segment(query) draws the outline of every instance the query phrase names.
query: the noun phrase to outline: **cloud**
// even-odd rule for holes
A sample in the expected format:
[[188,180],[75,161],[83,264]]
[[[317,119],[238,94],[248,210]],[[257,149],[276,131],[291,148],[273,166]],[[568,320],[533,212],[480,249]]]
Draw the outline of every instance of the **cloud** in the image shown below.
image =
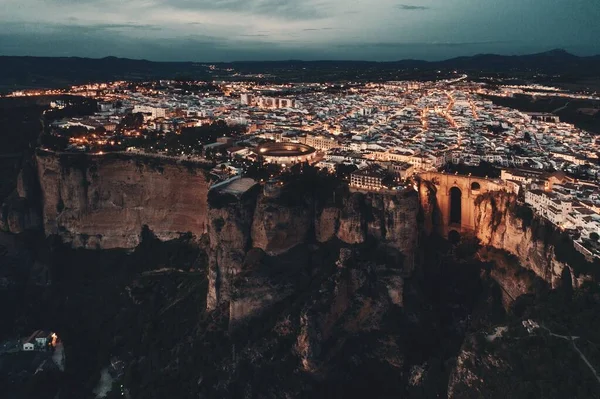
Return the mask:
[[421,6],[411,5],[405,4],[401,4],[397,5],[397,7],[398,9],[406,11],[410,11],[429,10],[430,8],[431,7]]
[[[0,0],[0,54],[115,56],[159,60],[180,60],[205,61],[259,59],[348,59],[389,60],[407,58],[437,59],[475,53],[495,53],[512,54],[527,51],[536,52],[555,47],[572,48],[575,42],[582,54],[600,53],[597,0],[580,0],[577,7],[568,7],[565,0],[555,0],[556,6],[545,8],[545,0],[511,1],[509,5],[498,2],[470,0],[448,0],[377,0],[373,2],[338,0]],[[539,17],[534,25],[525,22],[533,12]]]
[[296,44],[293,40],[273,41],[266,37],[251,34],[225,37],[197,34],[171,38],[151,37],[145,34],[135,37],[127,29],[117,29],[121,24],[110,24],[93,26],[65,25],[55,24],[49,25],[41,24],[35,29],[22,29],[23,25],[15,24],[8,28],[5,23],[0,30],[0,55],[71,56],[98,58],[109,56],[137,59],[147,59],[155,61],[187,61],[210,62],[242,60],[272,60],[297,58],[314,59],[319,49],[314,49],[304,40]]
[[215,11],[238,12],[255,15],[260,15],[270,17],[274,17],[286,20],[315,20],[324,18],[329,15],[322,3],[317,3],[307,0],[303,1],[291,0],[160,0],[162,5],[178,9],[193,11]]
[[77,35],[91,33],[115,33],[120,32],[124,33],[138,31],[161,31],[164,29],[160,26],[151,24],[140,24],[132,22],[116,23],[85,23],[75,18],[68,18],[68,23],[48,22],[25,22],[3,21],[0,31],[11,32],[19,32],[21,31],[32,32],[63,33],[68,32]]
[[339,44],[334,47],[355,49],[374,48],[394,48],[399,49],[421,47],[460,47],[483,46],[493,45],[516,44],[514,41],[487,41],[455,42],[437,42],[386,42],[364,43]]
[[142,30],[148,30],[159,31],[163,29],[160,26],[148,24],[124,23],[118,23],[120,24],[112,23],[108,23],[104,24],[77,25],[72,25],[87,30]]
[[449,47],[473,46],[503,45],[506,44],[516,44],[516,41],[502,40],[491,40],[487,41],[475,41],[453,42],[431,42],[426,44],[429,45],[434,46]]

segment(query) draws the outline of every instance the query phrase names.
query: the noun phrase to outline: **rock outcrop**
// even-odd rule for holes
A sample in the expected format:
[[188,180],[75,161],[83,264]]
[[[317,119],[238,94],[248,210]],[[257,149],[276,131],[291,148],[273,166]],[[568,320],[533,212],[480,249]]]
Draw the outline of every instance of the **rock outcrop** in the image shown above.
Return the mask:
[[[556,259],[554,247],[543,239],[531,226],[524,226],[523,220],[515,214],[516,195],[502,191],[488,193],[476,200],[476,235],[483,244],[503,250],[515,255],[521,266],[533,271],[538,276],[544,280],[554,288],[561,284],[566,267],[573,277],[573,286],[579,286],[588,278],[583,275],[576,278],[572,267]],[[539,219],[539,223],[544,224],[549,223]]]
[[[336,233],[338,238],[342,241],[349,244],[357,244],[364,243],[368,237],[374,238],[379,244],[401,252],[404,257],[404,269],[407,276],[414,271],[415,255],[418,243],[418,234],[417,216],[419,212],[419,201],[417,193],[411,190],[407,190],[395,195],[374,193],[354,193],[344,199],[344,205],[339,214],[339,219],[319,224],[323,226],[328,226],[319,236],[326,236],[330,234],[330,225],[339,226]],[[331,211],[328,215],[337,215]]]
[[[248,261],[248,253],[262,253],[261,257],[274,258],[288,253],[295,247],[312,243],[320,245],[334,241],[349,245],[365,244],[369,241],[379,249],[378,253],[394,264],[400,272],[393,275],[385,275],[384,281],[395,304],[402,305],[403,276],[410,275],[413,271],[418,236],[417,215],[419,210],[417,193],[411,190],[402,191],[396,194],[362,193],[345,193],[338,204],[319,205],[319,201],[308,192],[292,192],[290,188],[284,188],[275,194],[261,190],[250,190],[234,199],[225,187],[211,193],[209,200],[209,218],[208,229],[210,245],[209,262],[209,283],[208,308],[213,309],[223,302],[230,302],[231,321],[240,321],[253,314],[258,314],[267,307],[288,296],[295,286],[288,277],[292,270],[282,271],[271,269],[274,279],[270,279],[266,272],[268,262]],[[235,285],[235,299],[232,293]]]
[[503,307],[508,311],[513,302],[522,295],[531,294],[542,291],[548,284],[532,270],[523,268],[520,264],[519,260],[515,255],[511,254],[504,250],[500,250],[492,247],[486,247],[480,249],[477,255],[481,261],[489,262],[491,267],[487,268],[488,276],[499,286]]
[[16,234],[29,230],[38,230],[42,227],[41,222],[39,196],[39,187],[34,164],[31,160],[26,160],[21,167],[17,180],[17,185],[13,193],[6,198],[0,208],[0,230]]
[[229,323],[231,330],[243,327],[247,321],[261,316],[278,304],[290,297],[295,293],[303,290],[308,284],[309,279],[306,272],[306,267],[300,262],[292,261],[298,258],[295,252],[304,250],[299,247],[284,256],[272,257],[267,256],[263,250],[258,248],[253,248],[246,254],[242,270],[233,277],[233,286],[231,290],[229,312],[230,316]]
[[40,228],[41,221],[39,215],[39,214],[35,208],[35,203],[32,203],[26,199],[13,194],[7,198],[2,206],[0,214],[0,230],[12,233],[17,234],[30,230],[35,230]]
[[198,237],[206,232],[207,198],[209,183],[206,170],[196,166],[187,166],[158,159],[114,154],[102,156],[91,156],[83,154],[60,155],[39,151],[36,157],[43,204],[43,224],[46,235],[56,234],[73,246],[94,249],[133,248],[139,244],[142,227],[146,224],[160,240],[175,239],[186,232]]
[[[326,345],[333,340],[339,339],[340,331],[356,335],[373,333],[378,334],[382,329],[386,315],[394,311],[395,306],[402,303],[397,299],[402,297],[402,288],[403,280],[396,269],[385,265],[377,266],[374,262],[362,260],[360,254],[348,248],[341,248],[335,272],[322,284],[316,297],[301,310],[299,323],[300,329],[294,349],[305,372],[313,373],[319,371],[337,349],[336,345]],[[377,351],[385,347],[380,353],[374,353],[378,360],[397,370],[398,375],[401,375],[404,360],[393,338],[389,337],[389,341],[380,341],[377,346]]]
[[273,256],[281,254],[298,245],[307,241],[308,236],[313,224],[313,212],[314,202],[312,198],[303,193],[297,193],[299,200],[291,204],[286,203],[279,198],[266,195],[264,193],[260,195],[256,208],[252,225],[252,238],[254,247],[262,249],[269,255]]
[[354,194],[345,199],[344,204],[341,210],[338,224],[337,237],[342,241],[349,244],[358,244],[362,243],[366,240],[367,228],[366,223],[367,215],[365,214],[366,209],[363,194]]
[[[36,155],[37,175],[42,201],[42,223],[46,235],[57,235],[72,247],[89,249],[134,248],[140,243],[142,230],[146,226],[159,240],[167,241],[188,233],[198,238],[207,233],[209,289],[206,306],[211,309],[231,301],[236,276],[248,266],[247,255],[253,249],[262,251],[266,257],[278,257],[301,245],[314,243],[319,245],[334,241],[350,245],[374,245],[393,262],[404,277],[413,273],[418,239],[417,216],[419,212],[418,194],[412,189],[391,193],[353,193],[344,188],[332,193],[333,200],[311,186],[293,183],[267,192],[245,178],[214,190],[210,200],[207,171],[201,167],[142,156],[118,154],[95,155],[85,154],[57,154],[40,150]],[[288,292],[263,292],[264,303],[255,303],[249,298],[256,298],[253,287],[274,285],[264,279],[263,268],[260,261],[243,274],[244,282],[235,289],[237,301],[230,303],[232,315],[240,320],[287,296]],[[3,218],[11,230],[35,224],[34,217],[21,214],[15,216],[4,209]],[[394,303],[401,304],[402,280],[393,276],[387,280]],[[18,191],[26,200],[30,195],[30,185],[23,179]]]
[[209,289],[207,303],[207,309],[215,309],[219,303],[227,301],[231,298],[232,284],[233,277],[241,271],[247,253],[251,247],[251,235],[252,225],[256,205],[257,189],[252,189],[238,197],[222,193],[218,190],[213,191],[209,199],[208,219],[209,249]]
[[318,242],[322,243],[327,242],[334,238],[339,228],[340,218],[340,209],[333,207],[327,207],[323,209],[319,214],[315,215],[315,237]]

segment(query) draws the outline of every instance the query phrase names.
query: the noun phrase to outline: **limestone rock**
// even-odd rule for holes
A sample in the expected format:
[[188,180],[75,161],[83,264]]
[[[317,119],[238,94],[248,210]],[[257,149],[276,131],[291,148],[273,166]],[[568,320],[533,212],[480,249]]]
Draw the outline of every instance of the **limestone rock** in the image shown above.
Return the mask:
[[[306,242],[307,237],[312,225],[312,214],[313,208],[312,199],[306,198],[299,204],[287,204],[277,198],[261,195],[258,201],[252,226],[252,238],[254,247],[263,249],[266,253],[273,256],[283,253],[300,244]],[[302,196],[303,192],[296,195]]]
[[315,217],[315,237],[318,242],[323,243],[328,241],[335,237],[339,226],[340,213],[340,209],[332,207],[328,207],[323,209],[319,215]]
[[[253,248],[247,254],[241,272],[233,277],[233,288],[230,299],[230,329],[235,329],[243,326],[253,318],[262,316],[276,304],[286,299],[296,292],[301,291],[305,288],[309,281],[304,272],[304,265],[300,264],[293,265],[289,263],[284,266],[286,260],[281,257],[268,257],[261,249]],[[292,258],[296,256],[293,250],[291,254],[286,254],[283,258]]]
[[414,271],[415,257],[419,234],[417,217],[419,212],[419,200],[416,192],[409,190],[394,195],[390,194],[368,193],[370,194],[355,193],[346,198],[344,206],[341,212],[337,235],[340,240],[349,244],[357,244],[365,242],[367,237],[371,237],[381,244],[400,251],[404,256],[404,271],[408,276]]
[[[537,237],[531,227],[523,228],[523,223],[510,208],[516,201],[515,195],[502,191],[493,192],[476,202],[476,234],[482,244],[504,250],[516,256],[520,264],[524,267],[531,270],[554,288],[561,283],[564,269],[568,268],[573,276],[571,268],[567,265],[556,260],[553,247],[546,244]],[[573,278],[573,286],[579,286],[586,280],[586,276],[581,276],[577,279]]]
[[43,200],[43,225],[47,235],[57,234],[65,241],[77,247],[108,249],[113,248],[133,248],[139,244],[142,227],[146,224],[160,240],[174,239],[188,232],[199,238],[206,230],[208,180],[206,171],[200,168],[194,168],[149,158],[112,154],[101,157],[91,157],[84,154],[56,155],[39,152],[36,156],[38,174]]
[[[320,287],[318,296],[313,297],[312,302],[306,305],[299,318],[300,330],[295,347],[304,371],[317,372],[320,366],[332,353],[322,353],[335,350],[329,345],[324,344],[331,339],[339,339],[340,331],[351,334],[370,331],[379,331],[383,325],[387,313],[402,303],[404,282],[400,271],[384,265],[375,266],[373,262],[363,260],[358,250],[347,248],[342,248],[333,274]],[[381,342],[376,346],[382,351],[376,355],[378,361],[384,360],[394,367],[402,368],[403,358],[394,342]]]
[[404,279],[399,275],[393,275],[387,277],[383,280],[385,285],[386,285],[391,302],[395,305],[402,306],[403,304],[403,299]]
[[309,372],[315,371],[318,365],[317,360],[321,352],[321,334],[317,325],[316,318],[310,314],[308,310],[304,310],[300,317],[300,322],[301,330],[296,343],[295,350],[299,357],[304,371]]
[[346,199],[342,210],[340,216],[339,228],[337,234],[338,238],[345,243],[354,244],[363,243],[366,239],[365,216],[361,207],[363,203],[363,194],[352,194]]
[[254,216],[256,197],[256,190],[252,190],[239,198],[231,198],[219,192],[212,192],[209,201],[208,218],[209,224],[208,228],[209,244],[209,289],[207,301],[207,309],[214,309],[221,303],[228,301],[231,296],[232,287],[231,286],[233,277],[241,271],[247,252],[250,248],[252,223]]
[[37,177],[37,171],[32,159],[23,163],[22,167],[17,179],[17,192],[19,197],[24,198],[30,200],[37,200],[39,193],[39,185]]
[[38,213],[36,204],[24,198],[18,196],[17,192],[15,192],[10,196],[8,197],[0,209],[0,230],[16,234],[22,233],[29,230],[38,230],[41,226],[41,221]]

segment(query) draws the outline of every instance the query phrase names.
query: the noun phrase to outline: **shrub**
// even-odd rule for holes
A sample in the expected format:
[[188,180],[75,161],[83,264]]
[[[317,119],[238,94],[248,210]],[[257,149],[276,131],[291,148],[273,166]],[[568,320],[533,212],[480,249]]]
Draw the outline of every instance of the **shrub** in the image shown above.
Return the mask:
[[514,213],[517,218],[521,219],[522,225],[523,230],[525,230],[532,225],[533,220],[534,216],[533,210],[527,205],[515,204],[513,210]]

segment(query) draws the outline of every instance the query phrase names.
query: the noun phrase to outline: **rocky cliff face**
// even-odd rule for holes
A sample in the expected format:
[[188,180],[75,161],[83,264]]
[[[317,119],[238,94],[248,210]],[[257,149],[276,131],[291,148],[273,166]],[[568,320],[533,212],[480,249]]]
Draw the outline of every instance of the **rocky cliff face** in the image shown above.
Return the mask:
[[227,197],[219,192],[214,192],[210,199],[208,211],[209,257],[209,287],[207,305],[208,309],[215,309],[218,304],[230,300],[232,289],[231,285],[233,277],[241,272],[246,254],[251,246],[251,232],[256,204],[257,189],[247,192],[241,198]]
[[[283,256],[299,246],[313,243],[320,246],[333,241],[346,245],[364,244],[370,238],[396,265],[403,275],[409,275],[413,272],[418,233],[417,227],[418,197],[414,191],[404,191],[395,195],[379,194],[345,193],[338,206],[331,204],[323,206],[309,193],[289,193],[284,191],[282,195],[268,195],[261,191],[257,193],[250,192],[243,195],[241,200],[227,201],[228,194],[215,193],[215,201],[209,201],[210,275],[208,307],[214,309],[219,303],[231,301],[230,311],[232,319],[243,320],[247,315],[260,313],[260,308],[290,295],[294,288],[289,275],[298,265],[290,264],[284,272],[267,265],[273,262],[248,260],[248,253],[261,254],[260,258],[270,259]],[[402,278],[394,275],[385,280],[395,304],[402,304]],[[266,277],[265,270],[271,270],[274,280]]]
[[[293,185],[274,192],[264,191],[258,186],[241,192],[235,190],[216,190],[211,201],[208,197],[209,184],[205,170],[146,158],[116,154],[93,156],[81,154],[59,155],[39,151],[36,156],[37,174],[42,201],[43,227],[46,235],[57,235],[73,247],[90,249],[135,248],[139,243],[143,227],[147,226],[158,239],[165,241],[189,232],[196,237],[208,234],[209,289],[206,307],[213,310],[221,303],[230,303],[235,290],[235,301],[230,304],[234,317],[240,320],[260,309],[262,305],[250,303],[250,298],[272,298],[273,303],[287,295],[274,292],[258,294],[250,288],[265,287],[263,262],[249,262],[255,266],[248,267],[247,254],[254,249],[262,251],[267,258],[280,256],[301,245],[313,243],[320,245],[334,241],[347,245],[374,244],[402,270],[403,275],[410,275],[413,270],[418,235],[417,216],[419,209],[418,194],[410,189],[395,194],[353,193],[345,191],[332,201],[312,190]],[[394,303],[402,303],[402,281],[389,280]],[[234,290],[235,277],[246,269],[244,284]],[[30,196],[27,184],[21,184],[19,192],[26,198]],[[33,223],[21,215],[20,224]]]
[[358,244],[363,243],[370,237],[376,239],[378,243],[401,252],[404,257],[404,268],[406,275],[414,272],[414,257],[418,242],[418,232],[417,217],[419,210],[419,202],[417,193],[413,191],[405,191],[396,195],[369,193],[354,193],[345,198],[343,207],[337,212],[330,209],[324,209],[316,225],[323,229],[317,233],[317,237],[325,238],[331,236],[333,231],[341,241],[350,244]]
[[422,213],[423,217],[421,228],[424,233],[428,235],[433,234],[441,222],[441,215],[438,203],[436,197],[437,188],[433,182],[425,180],[421,180],[419,183],[419,192],[420,212]]
[[[552,232],[551,226],[546,226],[547,222],[536,218],[536,224],[545,227],[541,229],[532,228],[531,221],[524,224],[523,218],[517,215],[517,209],[523,205],[517,205],[516,195],[503,191],[491,191],[476,197],[475,202],[475,228],[472,233],[480,240],[481,244],[503,250],[515,256],[518,263],[525,268],[533,271],[538,276],[554,287],[558,286],[564,278],[566,271],[570,272],[575,287],[579,286],[589,277],[575,273],[572,267],[556,259],[554,246],[550,244],[548,239]],[[427,181],[421,181],[419,187],[420,208],[423,216],[421,227],[425,234],[430,234],[439,229],[442,222],[441,213],[437,202],[435,185]]]
[[109,155],[96,157],[81,155],[57,155],[39,152],[36,157],[39,180],[43,199],[43,225],[47,235],[56,234],[74,246],[94,249],[133,248],[139,244],[142,227],[146,224],[160,240],[169,240],[189,232],[198,237],[205,233],[206,227],[208,180],[205,170],[160,161],[117,155]]
[[[506,192],[493,192],[480,197],[476,203],[476,234],[483,245],[487,245],[504,250],[514,255],[522,266],[534,272],[538,276],[547,282],[554,288],[560,284],[564,275],[565,267],[574,277],[575,274],[570,266],[556,260],[555,251],[553,246],[543,241],[530,226],[524,227],[523,220],[515,214],[514,207],[516,200],[515,196]],[[586,279],[585,275],[577,278],[573,277],[573,286],[580,286]]]
[[264,250],[268,255],[278,255],[314,236],[318,242],[326,242],[335,237],[347,244],[363,244],[370,236],[379,243],[401,251],[407,258],[407,272],[412,272],[413,260],[411,256],[417,245],[417,228],[418,198],[414,191],[405,191],[396,195],[372,193],[349,193],[344,197],[341,207],[326,206],[319,209],[314,198],[298,193],[300,199],[294,204],[287,204],[278,199],[263,195],[260,196],[254,217],[252,232],[253,246]]
[[597,350],[584,342],[598,337],[598,327],[589,315],[597,313],[600,304],[596,286],[590,284],[573,292],[566,290],[548,290],[542,295],[530,295],[522,300],[515,311],[506,314],[495,322],[485,321],[490,310],[489,303],[492,298],[483,298],[481,311],[473,314],[471,318],[472,327],[458,352],[456,361],[448,379],[448,398],[484,398],[495,397],[518,398],[532,397],[532,392],[544,393],[533,395],[548,398],[589,398],[598,396],[598,384],[593,357]]
[[297,193],[299,200],[294,203],[286,203],[263,193],[258,200],[252,225],[252,236],[253,246],[264,250],[267,254],[272,256],[281,254],[298,245],[307,241],[308,236],[313,224],[314,199],[304,193]]
[[[294,349],[305,372],[314,373],[322,369],[325,363],[332,355],[338,348],[327,345],[341,330],[357,335],[377,331],[378,333],[385,320],[385,316],[401,305],[403,279],[399,270],[363,261],[352,249],[344,248],[340,250],[335,272],[321,284],[318,296],[304,306],[300,313],[299,330]],[[378,343],[380,347],[372,354],[379,359],[377,360],[396,370],[397,377],[401,376],[404,358],[396,342],[396,337],[389,337],[389,340],[381,339]]]
[[41,228],[41,214],[39,199],[39,186],[34,163],[30,160],[26,158],[22,165],[16,181],[16,187],[12,193],[6,198],[0,208],[0,230],[16,234],[29,230],[37,230]]

